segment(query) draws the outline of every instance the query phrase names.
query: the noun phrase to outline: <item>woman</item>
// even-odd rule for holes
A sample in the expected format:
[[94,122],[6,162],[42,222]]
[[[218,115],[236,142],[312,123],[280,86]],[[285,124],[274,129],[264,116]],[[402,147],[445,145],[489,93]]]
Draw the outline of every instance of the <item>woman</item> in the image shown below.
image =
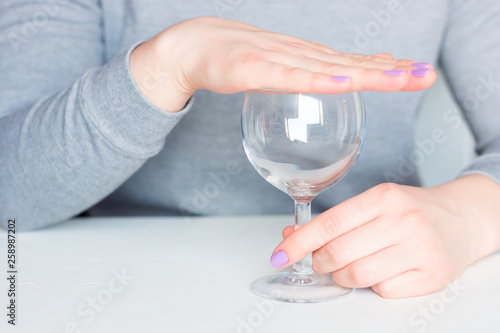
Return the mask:
[[[91,215],[269,214],[289,212],[289,198],[271,187],[254,172],[241,151],[239,121],[241,91],[253,89],[285,89],[308,93],[338,93],[347,91],[370,90],[384,92],[405,91],[413,93],[364,93],[369,117],[364,151],[359,161],[341,183],[315,200],[315,208],[324,213],[294,232],[290,226],[283,231],[284,240],[274,251],[270,262],[277,267],[289,266],[313,250],[313,265],[318,272],[331,273],[338,283],[347,287],[370,287],[383,297],[396,298],[426,294],[442,288],[475,261],[499,249],[500,147],[498,79],[500,44],[491,31],[499,31],[500,4],[495,2],[449,1],[370,2],[316,1],[300,4],[287,1],[138,1],[43,1],[39,3],[3,0],[0,4],[0,71],[2,75],[0,86],[0,218],[4,225],[8,216],[18,217],[20,229],[33,229],[61,221],[88,209]],[[433,65],[440,60],[454,92],[475,135],[479,156],[457,179],[436,188],[418,188],[417,174],[398,174],[399,156],[408,156],[413,148],[412,130],[414,115],[424,90],[436,80]],[[375,55],[348,54],[340,50]],[[232,20],[209,17],[219,15]]]

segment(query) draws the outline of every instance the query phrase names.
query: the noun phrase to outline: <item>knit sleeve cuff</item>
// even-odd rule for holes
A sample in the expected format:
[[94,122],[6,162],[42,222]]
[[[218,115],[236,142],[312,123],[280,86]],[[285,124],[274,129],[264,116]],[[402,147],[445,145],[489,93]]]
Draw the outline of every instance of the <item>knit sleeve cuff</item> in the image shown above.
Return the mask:
[[172,113],[161,110],[144,97],[134,81],[131,74],[129,65],[130,53],[141,43],[137,43],[102,67],[90,71],[85,74],[81,88],[81,92],[83,109],[89,120],[111,145],[125,154],[142,158],[146,158],[157,154],[163,147],[166,137],[183,116],[189,111],[193,103],[192,97],[181,111]]

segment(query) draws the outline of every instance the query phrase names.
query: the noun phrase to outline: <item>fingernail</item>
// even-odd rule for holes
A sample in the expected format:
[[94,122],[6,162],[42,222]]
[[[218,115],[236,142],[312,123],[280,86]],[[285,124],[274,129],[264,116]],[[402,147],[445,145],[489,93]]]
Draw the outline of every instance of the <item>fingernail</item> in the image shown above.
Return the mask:
[[333,80],[339,82],[345,82],[351,79],[351,77],[347,76],[332,76]]
[[415,62],[417,63],[413,63],[411,66],[419,68],[427,68],[431,65],[430,63],[420,62]]
[[406,70],[388,70],[383,73],[389,76],[398,76],[402,75],[405,71]]
[[288,262],[288,258],[285,252],[281,250],[280,250],[275,253],[272,256],[270,260],[272,266],[276,267],[280,267],[284,265]]
[[432,69],[424,68],[419,68],[411,71],[411,74],[415,77],[423,77]]

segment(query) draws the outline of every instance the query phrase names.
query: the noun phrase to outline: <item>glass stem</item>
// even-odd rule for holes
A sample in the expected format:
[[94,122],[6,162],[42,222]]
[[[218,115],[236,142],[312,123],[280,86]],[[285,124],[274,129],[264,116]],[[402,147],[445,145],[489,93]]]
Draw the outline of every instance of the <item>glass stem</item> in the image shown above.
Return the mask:
[[[295,201],[295,230],[297,227],[305,224],[311,220],[311,201],[305,202],[301,202]],[[312,255],[310,252],[308,255],[298,262],[293,265],[293,274],[308,274],[313,272],[312,265]]]

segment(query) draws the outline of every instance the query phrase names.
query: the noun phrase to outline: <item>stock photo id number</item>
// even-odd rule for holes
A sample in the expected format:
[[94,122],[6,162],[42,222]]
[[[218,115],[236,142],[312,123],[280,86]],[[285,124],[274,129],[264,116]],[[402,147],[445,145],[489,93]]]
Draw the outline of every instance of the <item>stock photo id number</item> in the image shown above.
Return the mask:
[[9,219],[7,225],[7,247],[6,245],[7,253],[6,257],[7,259],[7,272],[6,270],[7,278],[7,295],[8,299],[7,312],[8,324],[12,325],[16,325],[17,303],[16,304],[17,298],[16,299],[17,288],[16,290],[18,273],[17,271],[16,242],[16,219]]

